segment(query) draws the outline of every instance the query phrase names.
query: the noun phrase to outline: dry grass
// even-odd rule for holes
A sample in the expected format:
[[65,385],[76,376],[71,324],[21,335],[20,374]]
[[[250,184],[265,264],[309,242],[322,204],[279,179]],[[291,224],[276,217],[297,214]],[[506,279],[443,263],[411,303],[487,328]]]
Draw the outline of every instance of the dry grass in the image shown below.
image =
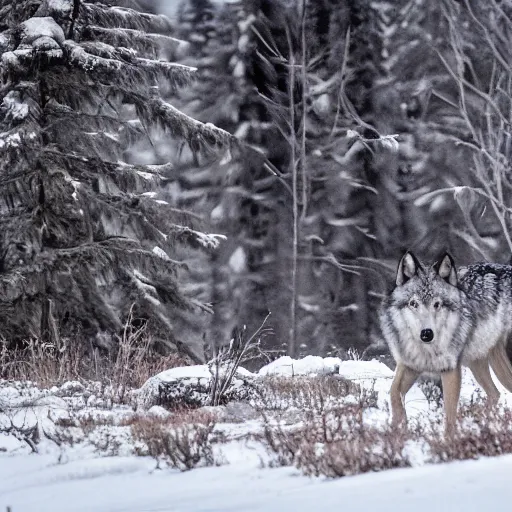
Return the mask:
[[334,478],[364,473],[411,466],[411,462],[404,450],[408,436],[404,433],[391,430],[380,430],[366,427],[349,431],[341,432],[320,447],[310,442],[299,452],[296,463],[306,475],[323,476]]
[[121,400],[126,390],[140,387],[149,378],[162,371],[188,363],[174,353],[163,357],[152,349],[152,339],[140,333],[121,338],[114,354],[100,353],[98,349],[91,349],[85,345],[68,340],[58,354],[54,347],[35,339],[27,341],[23,347],[10,348],[4,343],[0,344],[0,378],[17,381],[32,381],[42,388],[48,388],[68,381],[77,380],[81,382],[95,381],[115,388]]

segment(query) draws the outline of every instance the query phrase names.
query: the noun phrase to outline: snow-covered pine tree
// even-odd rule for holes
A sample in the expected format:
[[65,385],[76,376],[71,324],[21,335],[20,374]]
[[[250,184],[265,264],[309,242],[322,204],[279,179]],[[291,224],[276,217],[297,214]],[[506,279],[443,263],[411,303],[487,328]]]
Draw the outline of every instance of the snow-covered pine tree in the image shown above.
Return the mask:
[[217,247],[220,238],[195,231],[191,216],[159,200],[155,190],[168,166],[141,166],[124,164],[123,155],[132,142],[148,135],[155,124],[173,138],[182,138],[194,151],[218,149],[234,141],[228,133],[192,119],[161,99],[158,85],[185,86],[191,78],[195,69],[159,59],[164,53],[169,55],[180,42],[168,36],[172,28],[168,19],[117,6],[113,0],[105,4],[75,0],[1,0],[0,7],[1,98],[0,127],[0,338],[13,342],[36,337],[59,348],[62,338],[79,333],[81,339],[118,334],[131,313],[149,326],[168,347],[183,346],[190,354],[186,340],[177,340],[173,328],[173,312],[178,308],[208,308],[181,294],[176,275],[180,263],[172,259],[174,246],[179,243],[208,248]]

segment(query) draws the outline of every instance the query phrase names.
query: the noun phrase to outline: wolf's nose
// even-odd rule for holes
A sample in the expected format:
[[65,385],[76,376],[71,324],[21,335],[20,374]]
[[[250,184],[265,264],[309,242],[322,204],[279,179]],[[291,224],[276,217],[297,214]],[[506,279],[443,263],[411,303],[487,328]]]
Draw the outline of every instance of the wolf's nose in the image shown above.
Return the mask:
[[420,337],[423,342],[430,342],[433,340],[434,336],[432,329],[423,329],[420,334]]

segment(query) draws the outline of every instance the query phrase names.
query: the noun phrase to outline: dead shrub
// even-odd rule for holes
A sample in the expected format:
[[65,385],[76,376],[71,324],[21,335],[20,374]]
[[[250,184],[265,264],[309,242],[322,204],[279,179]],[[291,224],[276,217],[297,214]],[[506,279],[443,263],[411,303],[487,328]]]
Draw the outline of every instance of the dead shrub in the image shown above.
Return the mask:
[[325,411],[321,413],[307,416],[305,421],[297,427],[286,427],[279,423],[266,421],[262,441],[274,456],[271,465],[293,465],[302,470],[306,475],[315,476],[323,475],[332,478],[394,468],[410,466],[410,462],[404,451],[406,441],[411,438],[410,434],[400,430],[381,430],[369,427],[362,422],[365,409],[361,404],[352,404]]
[[307,475],[334,478],[395,468],[407,467],[411,465],[409,458],[404,453],[405,443],[409,437],[403,432],[388,430],[380,430],[361,426],[360,428],[346,432],[342,432],[331,440],[321,444],[309,442],[304,443],[296,459],[296,465]]
[[75,421],[75,426],[81,429],[85,435],[85,436],[89,436],[91,434],[97,429],[101,427],[112,427],[116,425],[116,420],[114,416],[108,416],[96,415],[89,413],[90,414],[82,415],[78,416]]
[[252,335],[248,336],[245,324],[242,329],[237,329],[228,346],[224,347],[218,347],[212,346],[213,357],[208,364],[212,377],[209,386],[209,390],[210,396],[209,405],[216,406],[226,403],[230,397],[229,395],[233,393],[232,384],[241,364],[246,361],[253,359],[261,354],[261,342],[263,338],[273,331],[265,326],[265,325],[271,313],[269,312],[261,324]]
[[350,395],[360,397],[362,393],[360,387],[348,380],[333,376],[307,377],[297,376],[299,377],[269,377],[259,380],[255,385],[257,407],[263,411],[271,411],[288,410],[291,406],[303,411],[322,411],[331,404],[341,403]]
[[213,431],[215,427],[215,420],[213,415],[197,412],[175,415],[166,419],[148,417],[140,417],[134,420],[131,425],[132,437],[141,444],[137,453],[142,456],[150,455],[156,459],[158,463],[162,461],[171,467],[184,471],[198,467],[220,465],[220,461],[215,455],[213,449]]
[[427,431],[423,435],[430,449],[431,462],[445,462],[459,460],[476,459],[483,456],[490,457],[512,453],[512,410],[501,407],[492,408],[481,402],[473,402],[468,405],[462,406],[459,412],[459,426],[457,431],[451,439],[446,439],[439,431],[432,428]]
[[267,379],[262,403],[267,406],[274,403],[283,408],[294,406],[300,410],[300,421],[291,426],[278,419],[265,406],[261,410],[264,420],[264,428],[261,440],[273,456],[270,465],[293,465],[302,470],[306,475],[325,476],[332,478],[411,465],[404,451],[405,444],[411,435],[401,431],[376,429],[364,424],[364,413],[371,407],[376,407],[376,394],[371,390],[361,389],[350,382],[336,377],[316,377],[318,378]]

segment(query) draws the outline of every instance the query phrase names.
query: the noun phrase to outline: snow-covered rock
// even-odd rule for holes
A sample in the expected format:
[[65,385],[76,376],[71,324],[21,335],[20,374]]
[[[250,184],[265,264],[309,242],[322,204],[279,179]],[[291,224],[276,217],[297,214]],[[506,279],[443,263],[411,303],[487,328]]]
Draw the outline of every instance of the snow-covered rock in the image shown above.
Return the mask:
[[246,402],[234,401],[228,403],[225,407],[225,421],[238,423],[256,419],[260,416],[257,410],[253,406]]
[[[172,407],[182,405],[195,407],[207,405],[210,397],[210,385],[212,374],[209,365],[196,365],[192,366],[179,367],[164,371],[149,379],[136,393],[136,405],[144,410],[156,405]],[[244,368],[238,368],[234,379],[226,396],[232,399],[239,400],[245,398],[251,392],[244,384],[247,379],[252,379],[256,376]]]

